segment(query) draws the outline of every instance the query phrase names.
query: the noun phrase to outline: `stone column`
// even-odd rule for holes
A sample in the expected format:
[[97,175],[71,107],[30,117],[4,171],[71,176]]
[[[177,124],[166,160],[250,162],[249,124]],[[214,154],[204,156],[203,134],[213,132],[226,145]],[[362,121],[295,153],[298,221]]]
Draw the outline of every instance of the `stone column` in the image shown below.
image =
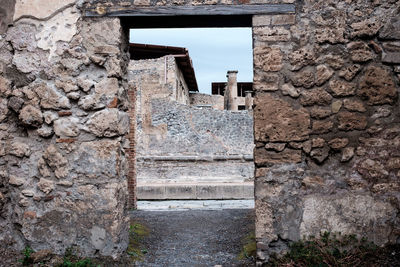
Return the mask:
[[238,71],[229,71],[228,70],[227,75],[228,80],[224,95],[224,108],[227,110],[238,110],[238,106],[236,105],[237,91],[237,75]]
[[252,91],[246,91],[245,94],[246,92],[245,101],[245,109],[248,110],[252,110],[253,108],[253,102]]

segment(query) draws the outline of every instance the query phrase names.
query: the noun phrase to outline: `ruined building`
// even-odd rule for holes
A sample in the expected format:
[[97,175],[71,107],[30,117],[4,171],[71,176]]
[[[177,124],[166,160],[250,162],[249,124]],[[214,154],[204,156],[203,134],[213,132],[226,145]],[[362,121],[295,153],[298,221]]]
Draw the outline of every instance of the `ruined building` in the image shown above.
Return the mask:
[[[136,179],[136,143],[135,129],[137,113],[134,77],[130,79],[128,35],[130,27],[227,27],[240,26],[253,28],[254,82],[254,150],[257,259],[260,264],[268,260],[271,253],[284,251],[290,242],[325,231],[363,236],[379,245],[399,242],[400,234],[400,113],[398,96],[400,87],[400,9],[396,0],[358,0],[348,1],[326,0],[181,0],[177,1],[161,0],[2,0],[0,11],[0,240],[13,240],[19,250],[28,244],[35,250],[47,248],[61,254],[70,246],[79,246],[83,255],[107,255],[118,257],[128,246],[128,208],[135,205]],[[159,124],[149,126],[155,140],[164,134],[167,122],[159,117]],[[207,141],[193,138],[191,145],[204,144],[204,150],[211,149]],[[172,110],[160,99],[160,109],[179,112],[184,110],[176,106]],[[187,117],[202,117],[201,110],[193,110]],[[210,137],[210,142],[220,143]]]
[[197,84],[193,67],[187,50],[183,48],[151,45],[131,44],[130,49],[131,60],[128,67],[128,81],[136,88],[136,157],[137,195],[138,199],[249,199],[253,198],[253,185],[254,167],[252,151],[254,147],[253,138],[253,125],[252,114],[245,112],[234,113],[224,109],[222,100],[222,110],[213,109],[212,104],[218,103],[218,99],[210,95],[197,93]]

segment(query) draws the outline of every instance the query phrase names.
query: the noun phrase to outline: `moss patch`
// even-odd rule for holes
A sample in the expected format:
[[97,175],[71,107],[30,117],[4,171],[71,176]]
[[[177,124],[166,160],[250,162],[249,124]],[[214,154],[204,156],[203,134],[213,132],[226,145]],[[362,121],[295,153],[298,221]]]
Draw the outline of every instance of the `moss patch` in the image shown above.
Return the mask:
[[129,245],[127,250],[127,254],[130,256],[133,261],[141,261],[146,253],[147,253],[147,249],[143,246],[142,242],[143,238],[147,237],[148,236],[150,232],[148,228],[144,225],[139,222],[135,221],[131,221],[131,223],[129,233]]
[[243,242],[244,244],[241,252],[238,257],[238,260],[241,260],[250,259],[254,261],[256,257],[256,244],[255,233],[253,232],[246,236]]

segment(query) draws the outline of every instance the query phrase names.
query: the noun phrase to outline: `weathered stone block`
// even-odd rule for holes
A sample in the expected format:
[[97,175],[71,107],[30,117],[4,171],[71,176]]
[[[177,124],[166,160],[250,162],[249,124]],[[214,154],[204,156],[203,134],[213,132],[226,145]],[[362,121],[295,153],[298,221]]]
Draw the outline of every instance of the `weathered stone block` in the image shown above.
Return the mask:
[[369,37],[374,36],[378,32],[381,27],[381,22],[375,18],[371,18],[360,22],[354,23],[350,25],[353,30],[351,33],[352,38],[357,37]]
[[325,65],[318,65],[316,68],[315,81],[316,85],[320,86],[322,85],[331,78],[334,73],[334,71]]
[[366,102],[370,105],[389,104],[394,103],[398,96],[397,89],[393,80],[388,70],[381,67],[373,66],[368,66],[366,70],[360,81],[359,89],[357,90],[357,94],[368,101]]
[[327,107],[315,106],[311,108],[310,113],[312,118],[321,119],[323,119],[331,115],[332,113],[331,108]]
[[344,148],[342,153],[341,162],[346,162],[350,161],[353,157],[355,153],[355,151],[354,147],[348,147]]
[[352,130],[363,130],[366,128],[367,124],[367,120],[365,116],[356,113],[346,112],[348,111],[338,112],[338,121],[339,123],[338,128],[341,130],[347,131]]
[[338,70],[342,68],[344,64],[344,59],[343,57],[339,55],[327,54],[328,55],[321,56],[321,57],[317,59],[317,63],[320,64],[326,64],[330,66],[332,68],[336,70]]
[[43,115],[40,109],[37,108],[31,105],[25,105],[27,106],[23,107],[21,111],[20,110],[19,118],[23,124],[28,125],[26,126],[39,127],[43,122]]
[[329,87],[332,92],[332,95],[335,96],[347,96],[354,95],[356,91],[356,84],[352,83],[350,83],[340,80],[331,80],[329,83]]
[[366,179],[373,182],[378,181],[382,179],[384,179],[388,177],[389,173],[386,169],[384,165],[380,162],[376,160],[368,159],[366,159],[359,163],[357,167],[357,171]]
[[255,39],[264,42],[284,42],[289,41],[291,36],[290,31],[286,29],[283,27],[278,26],[276,27],[254,27],[253,29],[253,33],[255,37]]
[[255,123],[254,127],[255,133],[255,140],[260,141],[284,142],[305,140],[309,137],[310,118],[306,109],[302,108],[296,109],[287,102],[276,98],[269,94],[259,94],[255,100],[254,119]]
[[66,158],[61,154],[55,145],[50,145],[45,151],[43,155],[43,158],[38,161],[38,168],[41,175],[45,177],[50,177],[51,173],[48,167],[50,167],[52,171],[53,170],[56,177],[60,179],[64,178],[68,175],[69,171],[68,166],[68,162]]
[[259,46],[254,48],[254,66],[255,68],[259,68],[266,72],[271,71],[280,71],[282,67],[282,54],[280,48],[276,47],[259,47]]
[[255,162],[256,166],[267,166],[272,164],[287,163],[300,163],[302,160],[302,156],[301,150],[295,150],[287,148],[281,152],[276,152],[268,151],[264,148],[258,148],[256,149],[255,150]]
[[291,76],[291,80],[293,85],[299,87],[311,88],[314,85],[315,81],[315,76],[314,70],[310,70],[304,70],[294,74],[294,75]]
[[283,95],[288,95],[294,98],[296,98],[300,96],[300,91],[299,89],[294,87],[292,84],[288,83],[283,85],[282,84],[281,90]]
[[58,119],[54,121],[54,131],[56,135],[63,138],[68,137],[75,137],[79,135],[80,134],[79,119],[75,117],[64,117]]
[[305,66],[310,65],[314,65],[316,60],[314,50],[313,52],[314,47],[304,47],[289,54],[289,62],[290,62],[292,66],[292,70],[298,70]]
[[398,15],[395,15],[395,16],[388,20],[387,21],[383,27],[379,32],[379,38],[384,39],[395,39],[400,40],[400,19]]
[[328,158],[329,154],[329,147],[325,146],[321,148],[316,148],[312,149],[310,153],[310,157],[316,161],[317,162],[321,164],[322,163]]
[[344,30],[345,29],[341,28],[321,27],[323,28],[317,28],[315,31],[315,37],[317,42],[320,43],[327,43],[334,44],[341,43],[345,42],[344,35]]
[[323,105],[330,104],[332,99],[332,96],[322,88],[314,88],[316,89],[306,90],[302,91],[301,94],[300,99],[300,103],[305,106],[318,105]]
[[343,78],[348,81],[350,81],[358,74],[361,69],[361,66],[357,64],[353,64],[355,65],[351,65],[343,69],[339,72],[339,76]]
[[389,42],[383,44],[384,53],[382,55],[382,62],[393,64],[399,64],[400,62],[400,42]]
[[256,72],[253,85],[254,85],[254,90],[259,91],[277,91],[279,88],[279,84],[280,78],[278,74],[268,73],[258,73]]
[[338,150],[347,146],[349,142],[348,138],[335,138],[328,142],[328,143],[331,148],[335,150]]
[[67,109],[71,108],[71,105],[68,98],[64,96],[54,88],[44,83],[40,83],[35,85],[33,89],[36,93],[38,96],[40,100],[40,104],[41,108],[58,110],[63,109]]
[[118,95],[119,87],[117,78],[107,78],[102,80],[97,84],[95,86],[93,94],[88,95],[84,97],[82,97],[78,103],[84,110],[90,110],[103,108],[108,106]]
[[345,108],[350,111],[366,112],[366,109],[363,102],[358,100],[352,99],[345,99],[343,102]]
[[271,16],[271,24],[274,25],[290,25],[295,24],[296,16],[295,14],[284,14],[282,15],[275,15]]
[[350,56],[354,63],[355,62],[366,62],[374,58],[374,55],[370,48],[369,49],[368,45],[363,42],[352,42],[347,45],[348,51],[349,49]]
[[[306,197],[304,201],[304,208],[303,219],[300,228],[300,236],[317,236],[321,231],[334,232],[340,232],[343,234],[350,234],[359,233],[366,237],[377,244],[384,244],[393,239],[391,233],[395,223],[392,215],[395,208],[388,202],[376,199],[369,195],[353,194],[324,196],[316,194]],[[374,226],[370,227],[370,222],[374,222]]]
[[97,112],[92,115],[89,119],[87,123],[89,132],[90,132],[97,136],[102,137],[102,136],[107,137],[112,137],[127,134],[129,127],[129,117],[127,113],[119,111],[118,109],[106,109]]
[[333,122],[329,120],[319,121],[321,120],[314,120],[312,123],[312,133],[315,134],[321,134],[330,132],[333,128]]

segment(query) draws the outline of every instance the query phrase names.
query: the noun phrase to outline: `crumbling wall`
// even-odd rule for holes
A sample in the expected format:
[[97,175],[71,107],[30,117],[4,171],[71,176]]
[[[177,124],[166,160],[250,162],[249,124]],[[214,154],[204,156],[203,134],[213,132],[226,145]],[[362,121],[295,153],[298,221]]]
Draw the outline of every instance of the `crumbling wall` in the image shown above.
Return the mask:
[[194,106],[200,105],[211,105],[212,109],[224,110],[224,97],[220,95],[213,95],[205,94],[197,92],[191,92],[190,95],[190,104]]
[[126,41],[118,18],[84,19],[74,0],[64,1],[45,0],[27,1],[17,0],[13,20],[1,24],[0,49],[0,189],[0,240],[10,239],[15,241],[15,248],[20,249],[27,245],[36,250],[49,249],[62,254],[67,248],[76,246],[83,255],[106,255],[116,257],[126,249],[128,241],[127,190],[127,167],[124,146],[129,126],[128,105],[126,94],[127,86],[123,78],[128,60],[125,47]]
[[256,233],[259,261],[266,261],[272,253],[285,251],[289,242],[310,235],[318,235],[321,230],[363,236],[379,245],[399,242],[400,174],[400,116],[399,111],[400,17],[398,1],[326,1],[296,1],[297,15],[253,16],[254,56],[254,87],[256,91],[254,115],[255,126],[256,202]]

